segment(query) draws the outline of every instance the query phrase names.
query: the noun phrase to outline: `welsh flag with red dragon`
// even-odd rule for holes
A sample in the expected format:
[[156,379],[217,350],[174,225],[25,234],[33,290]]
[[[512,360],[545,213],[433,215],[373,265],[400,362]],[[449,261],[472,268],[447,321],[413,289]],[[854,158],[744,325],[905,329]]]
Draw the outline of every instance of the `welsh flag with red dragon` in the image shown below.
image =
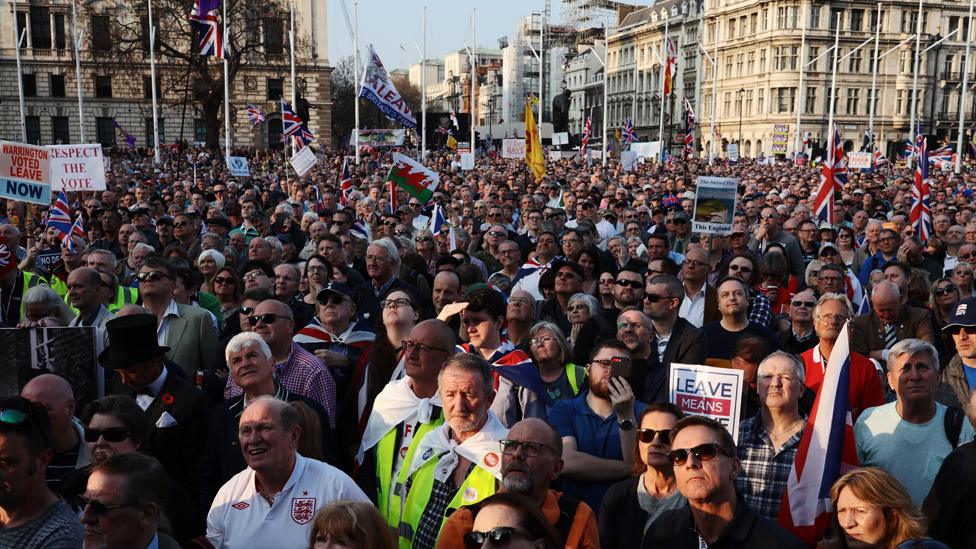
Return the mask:
[[434,192],[439,184],[439,175],[408,156],[398,153],[395,156],[386,181],[391,182],[392,190],[399,187],[412,196],[425,203],[430,201]]

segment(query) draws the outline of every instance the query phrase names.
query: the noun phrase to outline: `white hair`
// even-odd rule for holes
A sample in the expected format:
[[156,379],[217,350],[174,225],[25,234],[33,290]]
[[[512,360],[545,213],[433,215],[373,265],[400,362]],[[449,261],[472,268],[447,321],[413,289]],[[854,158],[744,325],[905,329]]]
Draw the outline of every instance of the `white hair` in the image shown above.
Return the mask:
[[302,221],[303,223],[307,221],[311,224],[318,221],[318,217],[315,213],[311,212],[305,212],[302,216]]
[[390,259],[397,268],[400,264],[400,256],[399,251],[395,243],[388,237],[384,237],[379,239],[375,240],[370,243],[370,246],[378,246],[382,248],[387,252]]
[[143,250],[150,254],[156,252],[154,247],[146,243],[138,243],[133,246],[132,252],[134,252],[139,250]]
[[242,332],[231,338],[225,349],[225,359],[229,364],[231,355],[242,352],[246,348],[254,348],[261,352],[265,358],[272,359],[273,355],[268,345],[261,336],[253,332]]
[[115,269],[117,265],[117,259],[114,253],[104,249],[97,248],[89,251],[89,256],[96,254],[104,255],[108,258],[112,269]]
[[273,251],[277,250],[278,254],[282,252],[283,248],[281,241],[276,237],[272,236],[268,236],[263,238],[269,245]]
[[758,366],[756,375],[761,376],[765,368],[768,367],[771,361],[781,359],[787,361],[793,368],[794,372],[795,382],[801,383],[805,383],[805,368],[803,362],[795,355],[781,351],[775,351],[762,360]]
[[209,257],[214,260],[218,270],[224,267],[226,260],[225,256],[217,250],[213,249],[209,249],[201,252],[197,260],[197,265],[204,259]]
[[896,361],[906,355],[910,356],[919,353],[923,353],[928,354],[931,361],[931,365],[937,372],[940,367],[938,350],[930,343],[919,339],[909,338],[900,341],[893,345],[889,352],[887,360],[887,368],[888,372],[892,372]]
[[60,296],[50,287],[42,284],[28,289],[24,296],[23,301],[25,305],[45,305],[49,311],[44,316],[56,318],[63,326],[68,325],[75,316]]

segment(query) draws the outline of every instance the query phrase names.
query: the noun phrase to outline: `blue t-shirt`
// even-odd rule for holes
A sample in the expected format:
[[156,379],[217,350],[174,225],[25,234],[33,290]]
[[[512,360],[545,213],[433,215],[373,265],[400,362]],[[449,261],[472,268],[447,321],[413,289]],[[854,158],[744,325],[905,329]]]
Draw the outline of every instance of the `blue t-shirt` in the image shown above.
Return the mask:
[[967,366],[968,365],[963,364],[963,370],[965,374],[969,391],[973,391],[976,386],[976,368]]
[[[603,459],[623,460],[619,434],[618,420],[614,412],[606,418],[602,418],[591,410],[585,400],[587,391],[583,391],[578,397],[555,402],[549,414],[549,422],[557,431],[561,437],[574,437],[578,451]],[[622,479],[603,481],[582,481],[562,476],[561,481],[562,491],[585,502],[596,512],[600,509],[603,496],[610,486]],[[639,417],[647,404],[635,400],[634,407],[635,417]]]

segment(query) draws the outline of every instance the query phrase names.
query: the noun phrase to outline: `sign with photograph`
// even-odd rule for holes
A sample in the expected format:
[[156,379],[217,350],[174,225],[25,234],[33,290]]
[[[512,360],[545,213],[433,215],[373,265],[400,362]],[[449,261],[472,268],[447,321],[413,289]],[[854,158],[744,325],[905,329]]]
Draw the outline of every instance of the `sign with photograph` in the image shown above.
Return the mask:
[[525,143],[523,139],[502,139],[502,157],[508,159],[525,159]]
[[724,425],[732,435],[733,440],[738,440],[738,425],[741,418],[744,373],[740,370],[700,365],[692,365],[672,363],[669,373],[669,400],[686,414],[708,417]]
[[20,389],[31,379],[41,374],[52,373],[61,376],[71,384],[75,396],[76,408],[80,410],[86,404],[104,394],[104,390],[101,386],[96,351],[96,329],[92,327],[59,327],[26,329],[8,328],[0,329],[0,349],[4,350],[4,360],[0,362],[0,394],[9,395],[19,394]]
[[854,169],[871,169],[872,154],[868,152],[852,152],[847,153],[847,155],[849,168]]
[[232,176],[237,177],[248,177],[250,174],[247,159],[246,157],[238,157],[232,156],[228,158],[228,167]]
[[697,180],[696,194],[692,222],[694,232],[717,234],[731,234],[733,217],[736,206],[737,193],[739,178],[730,178],[706,176],[699,176]]

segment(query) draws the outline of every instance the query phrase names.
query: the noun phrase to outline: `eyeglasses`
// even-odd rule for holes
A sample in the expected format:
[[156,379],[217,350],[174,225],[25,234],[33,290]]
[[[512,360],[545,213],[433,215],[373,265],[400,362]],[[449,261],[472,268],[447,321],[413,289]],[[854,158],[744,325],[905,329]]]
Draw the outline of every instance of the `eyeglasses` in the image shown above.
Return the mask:
[[323,266],[319,265],[311,265],[306,268],[308,273],[312,273],[316,274],[327,273],[327,268]]
[[512,527],[497,527],[487,532],[481,532],[475,531],[465,534],[464,539],[465,549],[481,549],[487,540],[489,547],[501,548],[508,546],[512,541],[514,537],[521,537],[525,539],[531,539],[529,535],[519,531]]
[[577,277],[576,273],[571,271],[558,271],[555,276],[559,279],[567,279],[572,280]]
[[674,299],[674,297],[665,295],[659,295],[651,293],[644,296],[644,300],[652,303],[656,303],[662,300]]
[[947,285],[942,287],[935,290],[935,295],[940,297],[945,295],[949,293],[953,293],[958,292],[958,288],[953,285]]
[[272,313],[266,313],[259,315],[253,315],[249,316],[248,320],[251,327],[255,327],[259,322],[263,322],[266,325],[270,325],[276,322],[280,318],[285,318],[285,317]]
[[637,431],[638,440],[643,443],[651,443],[659,434],[663,441],[668,442],[669,440],[671,429],[656,430],[647,428],[642,428]]
[[426,243],[431,242],[434,240],[430,237],[417,237],[415,240],[416,243]]
[[167,273],[160,271],[152,271],[148,272],[143,272],[136,275],[137,280],[141,282],[150,281],[157,281],[168,277]]
[[536,347],[540,347],[544,345],[554,341],[553,337],[547,336],[542,336],[544,337],[530,339],[531,346]]
[[452,351],[449,350],[431,346],[418,342],[407,340],[403,340],[401,344],[401,348],[407,355],[411,354],[413,349],[417,349],[421,352],[431,353],[436,351],[448,353]]
[[499,249],[499,252],[498,250],[499,255],[513,255],[519,252],[517,249]]
[[404,298],[398,298],[396,299],[380,301],[380,305],[383,310],[389,308],[396,309],[408,306],[413,307],[413,305],[408,299]]
[[626,365],[630,364],[630,358],[620,357],[619,358],[609,359],[594,359],[590,361],[590,364],[596,364],[607,368],[611,368],[615,363],[621,365]]
[[217,277],[213,280],[215,284],[228,285],[235,284],[236,280],[232,278],[224,277]]
[[700,261],[689,259],[685,259],[682,263],[683,266],[697,268],[710,266],[708,264]]
[[252,307],[242,306],[239,309],[239,313],[244,315],[246,317],[250,317],[250,315],[254,312],[255,308],[256,307]]
[[729,272],[740,272],[744,274],[749,274],[753,272],[753,269],[749,267],[734,264],[729,264]]
[[615,285],[623,287],[629,287],[635,289],[639,289],[643,287],[643,283],[640,281],[628,280],[624,279],[620,279],[615,281]]
[[687,462],[689,455],[693,455],[699,462],[709,461],[717,457],[719,454],[729,456],[718,443],[705,443],[689,449],[676,449],[671,451],[668,455],[673,465],[682,466]]
[[816,302],[798,300],[794,300],[790,302],[792,307],[797,307],[812,308],[816,306]]
[[508,455],[513,455],[521,447],[524,454],[528,457],[536,457],[540,455],[543,449],[547,449],[554,454],[558,454],[555,449],[547,445],[537,442],[510,440],[506,439],[500,441],[502,453]]
[[101,430],[100,429],[86,428],[84,432],[84,437],[86,442],[93,443],[98,441],[102,436],[107,442],[114,443],[118,443],[126,440],[129,436],[129,432],[123,427],[115,427]]
[[268,276],[264,272],[260,271],[253,271],[244,275],[243,280],[246,282],[250,281],[262,276]]
[[604,285],[612,285],[616,282],[612,279],[607,278],[609,279],[603,279],[599,280],[599,284]]
[[394,232],[395,236],[410,236],[410,235],[409,231],[403,230],[395,230]]
[[173,224],[174,228],[181,228],[185,226],[189,225],[189,222],[177,222]]
[[115,505],[107,505],[98,501],[79,496],[78,500],[81,504],[81,508],[87,513],[95,517],[102,517],[107,515],[112,511],[123,507],[136,506],[136,503],[127,503]]

